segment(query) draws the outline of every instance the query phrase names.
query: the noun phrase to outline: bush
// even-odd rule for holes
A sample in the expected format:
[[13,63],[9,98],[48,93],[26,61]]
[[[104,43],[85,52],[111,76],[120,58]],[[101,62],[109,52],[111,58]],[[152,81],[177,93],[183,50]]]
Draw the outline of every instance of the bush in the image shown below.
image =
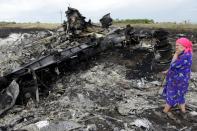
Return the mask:
[[16,22],[10,22],[0,21],[0,25],[5,25],[12,24],[16,24]]

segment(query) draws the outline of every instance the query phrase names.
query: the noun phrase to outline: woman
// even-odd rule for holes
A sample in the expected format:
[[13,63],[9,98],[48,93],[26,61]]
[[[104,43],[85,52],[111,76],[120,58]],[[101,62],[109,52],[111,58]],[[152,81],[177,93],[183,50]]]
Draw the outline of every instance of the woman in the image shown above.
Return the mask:
[[191,70],[192,60],[192,42],[190,41],[186,38],[178,38],[176,42],[176,51],[173,57],[172,61],[168,70],[163,72],[163,73],[167,73],[166,80],[166,84],[164,85],[163,94],[162,94],[164,97],[166,101],[165,108],[164,106],[163,112],[168,113],[171,107],[177,106],[178,104],[181,111],[181,112],[185,113],[186,112],[185,105],[185,99],[184,97],[186,93],[188,90],[189,83]]

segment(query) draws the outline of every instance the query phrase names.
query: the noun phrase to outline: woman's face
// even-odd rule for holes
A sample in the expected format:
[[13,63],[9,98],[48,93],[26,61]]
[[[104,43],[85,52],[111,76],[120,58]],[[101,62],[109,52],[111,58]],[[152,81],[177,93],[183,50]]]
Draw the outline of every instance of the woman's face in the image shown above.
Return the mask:
[[182,44],[176,43],[176,51],[180,51],[180,52],[184,51],[184,46],[180,45]]

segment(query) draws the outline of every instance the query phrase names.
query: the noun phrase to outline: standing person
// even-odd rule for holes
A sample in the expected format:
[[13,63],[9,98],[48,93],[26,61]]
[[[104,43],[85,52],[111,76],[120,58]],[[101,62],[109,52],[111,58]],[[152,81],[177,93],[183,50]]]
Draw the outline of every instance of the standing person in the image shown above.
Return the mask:
[[170,111],[170,108],[175,106],[178,105],[181,111],[181,112],[185,113],[186,112],[185,105],[185,94],[187,93],[189,84],[191,70],[192,60],[192,42],[186,38],[180,38],[176,40],[176,51],[172,59],[169,70],[162,72],[167,74],[166,79],[166,83],[164,86],[163,92],[162,94],[164,97],[166,101],[165,108],[164,106],[163,112],[165,112],[166,113]]

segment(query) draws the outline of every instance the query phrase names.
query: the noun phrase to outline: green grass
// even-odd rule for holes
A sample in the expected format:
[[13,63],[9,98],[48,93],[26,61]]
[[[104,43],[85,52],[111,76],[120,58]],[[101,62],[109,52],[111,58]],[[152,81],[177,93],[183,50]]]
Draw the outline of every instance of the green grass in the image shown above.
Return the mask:
[[59,27],[60,25],[61,27],[61,24],[55,23],[10,23],[0,22],[0,29],[3,29],[10,28],[8,29],[13,28],[28,29],[55,29]]
[[[141,23],[132,23],[135,21],[125,20],[123,21],[115,21],[114,20],[113,25],[117,26],[124,27],[129,24],[134,27],[154,28],[162,28],[171,30],[186,31],[197,31],[197,24],[185,24],[167,23],[147,23],[149,24]],[[12,28],[29,29],[55,29],[62,25],[58,23],[42,23],[36,22],[38,23],[19,23],[9,22],[11,23],[4,22],[0,22],[0,29],[4,28]]]
[[126,23],[135,24],[137,23],[138,25],[139,23],[144,24],[153,24],[154,22],[154,20],[150,19],[126,19],[122,20],[117,19],[113,20],[114,25],[115,24],[118,23],[124,23],[122,24]]
[[133,24],[128,22],[124,22],[122,23],[114,23],[114,25],[123,27],[129,24],[134,27],[138,27],[151,28],[157,28],[155,29],[160,28],[162,28],[171,30],[186,31],[197,31],[197,24],[184,24],[168,23],[159,23],[145,24],[139,23]]

